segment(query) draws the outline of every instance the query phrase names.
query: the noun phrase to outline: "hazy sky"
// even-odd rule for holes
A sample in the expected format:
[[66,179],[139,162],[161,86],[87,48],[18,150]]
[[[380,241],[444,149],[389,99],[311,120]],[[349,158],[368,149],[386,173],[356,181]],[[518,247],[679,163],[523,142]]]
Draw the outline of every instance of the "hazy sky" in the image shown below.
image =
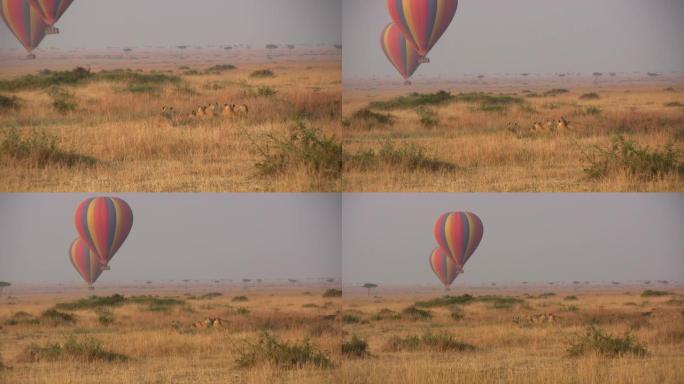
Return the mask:
[[[584,0],[562,1],[536,0],[460,0],[456,17],[442,39],[429,55],[432,61],[418,69],[417,75],[442,75],[488,73],[535,73],[612,71],[616,72],[684,70],[684,0]],[[395,75],[396,71],[386,59],[380,47],[380,33],[391,20],[387,11],[385,0],[343,0],[343,43],[344,47],[343,68],[345,78]]]
[[[137,0],[76,0],[58,23],[60,34],[47,36],[40,47],[65,47],[104,48],[110,46],[173,46],[181,44],[196,45],[221,45],[235,43],[247,43],[258,45],[269,43],[286,44],[339,43],[341,39],[341,0]],[[4,25],[0,22],[0,48],[21,47]]]
[[345,284],[372,282],[383,284],[439,284],[428,263],[428,255],[436,245],[432,232],[435,220],[441,213],[449,211],[473,211],[483,220],[484,236],[479,248],[465,266],[465,274],[458,277],[454,284],[494,282],[536,282],[586,280],[598,281],[654,279],[684,280],[684,194],[602,194],[346,194],[343,198],[343,280]]
[[[340,195],[330,194],[121,194],[134,211],[134,222],[131,234],[111,262],[111,270],[104,273],[97,282],[115,282],[141,280],[248,278],[299,278],[340,277]],[[15,282],[83,282],[70,263],[67,254],[70,242],[78,236],[73,224],[73,213],[78,204],[89,194],[0,194],[0,280]]]

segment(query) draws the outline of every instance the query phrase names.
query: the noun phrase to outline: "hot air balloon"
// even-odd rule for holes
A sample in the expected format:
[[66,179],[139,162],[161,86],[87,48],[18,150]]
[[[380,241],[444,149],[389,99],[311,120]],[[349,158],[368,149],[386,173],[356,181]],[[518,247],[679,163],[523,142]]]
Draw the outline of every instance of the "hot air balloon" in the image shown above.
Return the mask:
[[4,21],[9,29],[29,53],[28,58],[33,59],[36,57],[32,52],[41,42],[45,36],[47,26],[40,16],[26,0],[1,0],[0,5],[0,13]]
[[435,237],[439,246],[448,252],[454,262],[461,272],[464,265],[476,250],[483,236],[483,224],[479,217],[472,213],[468,212],[450,212],[441,215],[435,223],[434,232]]
[[458,6],[458,0],[387,0],[390,16],[403,33],[408,41],[412,44],[421,56],[421,62],[427,63],[429,60],[426,56],[447,29],[454,17]]
[[31,6],[39,13],[43,20],[48,26],[46,29],[46,34],[55,34],[59,33],[59,29],[53,26],[61,17],[70,5],[72,4],[73,0],[28,0]]
[[403,77],[408,86],[410,83],[410,78],[420,65],[418,52],[409,44],[398,27],[391,23],[383,30],[381,37],[381,45],[384,52],[388,59]]
[[433,271],[447,290],[448,288],[460,272],[460,268],[451,258],[447,250],[437,247],[431,253],[429,257],[429,262]]
[[90,290],[93,290],[93,285],[104,269],[96,254],[92,251],[86,242],[79,238],[73,241],[69,250],[69,254],[71,262],[74,267],[88,285]]
[[131,209],[127,203],[121,199],[108,197],[98,197],[85,200],[77,207],[75,214],[75,226],[82,239],[88,244],[103,265],[105,269],[109,269],[108,264],[114,255],[121,246],[130,232],[133,222],[133,217]]

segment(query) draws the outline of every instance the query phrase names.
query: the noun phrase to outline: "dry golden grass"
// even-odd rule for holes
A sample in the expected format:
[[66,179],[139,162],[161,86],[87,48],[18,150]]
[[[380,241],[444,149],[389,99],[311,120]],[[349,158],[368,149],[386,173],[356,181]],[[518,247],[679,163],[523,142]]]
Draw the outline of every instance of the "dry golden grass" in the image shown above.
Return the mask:
[[[17,312],[24,311],[37,316],[57,303],[82,298],[84,294],[64,293],[50,294],[20,294],[10,299],[3,297],[3,304],[0,308],[0,354],[2,362],[11,368],[0,371],[0,381],[18,383],[119,383],[124,382],[147,383],[252,383],[275,382],[309,383],[330,382],[337,373],[341,357],[339,351],[340,329],[337,321],[323,319],[329,315],[334,316],[339,309],[340,299],[322,298],[323,288],[301,286],[296,289],[287,287],[270,291],[243,291],[236,287],[222,289],[223,296],[206,299],[198,298],[207,291],[193,293],[192,297],[173,290],[159,291],[162,297],[172,296],[185,300],[184,304],[162,312],[151,311],[144,305],[131,304],[110,308],[114,321],[108,327],[98,322],[96,311],[91,309],[64,311],[77,315],[75,324],[25,324],[9,325],[5,322]],[[282,340],[300,343],[307,339],[333,361],[335,367],[326,369],[309,366],[291,369],[279,368],[268,363],[249,368],[238,368],[236,360],[244,341],[255,341],[264,330]],[[72,334],[77,338],[92,337],[102,342],[105,350],[128,356],[128,361],[99,361],[84,363],[67,358],[50,361],[31,362],[25,358],[25,351],[31,345],[45,346],[52,343],[61,343]],[[224,328],[194,329],[191,324],[212,317],[223,318]],[[247,295],[249,300],[245,302],[232,302],[234,295]],[[237,308],[247,308],[250,314],[238,314]],[[303,306],[312,303],[318,307]],[[157,291],[147,290],[146,294]]]
[[[463,319],[453,321],[448,308],[429,308],[434,316],[429,320],[373,318],[383,307],[398,312],[417,301],[436,297],[441,294],[414,294],[407,292],[378,291],[376,297],[367,297],[362,293],[344,299],[345,312],[354,311],[361,320],[357,323],[345,323],[343,328],[346,340],[355,335],[367,340],[372,357],[363,359],[346,359],[340,371],[341,383],[501,383],[679,383],[684,379],[684,328],[681,289],[674,290],[678,295],[655,298],[643,298],[638,295],[643,288],[625,287],[593,290],[589,289],[558,291],[554,297],[538,298],[540,291],[527,298],[522,290],[513,291],[502,289],[477,294],[513,295],[525,299],[525,303],[506,308],[495,308],[491,304],[478,302],[460,306]],[[570,357],[567,352],[570,342],[592,322],[613,336],[631,332],[650,352],[645,358],[629,356],[610,358],[594,354]],[[450,352],[413,351],[386,352],[384,346],[392,336],[421,335],[426,329],[436,334],[448,331],[455,339],[476,346],[476,351]],[[553,312],[558,318],[556,322],[537,324],[515,324],[515,317]],[[579,300],[563,301],[566,295],[575,295]],[[679,296],[679,301],[674,303],[669,300]],[[465,292],[450,292],[456,296]]]
[[[408,93],[405,88],[367,85],[345,87],[343,105],[345,149],[354,152],[380,148],[383,139],[389,137],[398,145],[414,144],[424,148],[428,157],[453,164],[457,168],[452,171],[413,171],[394,166],[375,169],[351,169],[345,176],[345,189],[351,191],[541,191],[550,192],[575,191],[683,191],[684,187],[682,176],[676,171],[659,178],[639,178],[627,172],[615,172],[604,178],[590,180],[583,170],[588,166],[586,156],[593,146],[607,147],[618,133],[640,145],[655,148],[673,144],[680,162],[684,161],[684,109],[675,104],[684,102],[684,85],[679,78],[670,82],[626,81],[602,83],[598,85],[580,81],[551,79],[532,82],[498,79],[484,83],[432,84],[413,88],[424,94],[450,88],[453,94],[464,92],[489,92],[493,95],[504,94],[522,98],[525,102],[500,111],[483,111],[478,104],[459,102],[428,107],[435,113],[438,123],[431,127],[422,125],[416,108],[387,111],[393,118],[393,124],[368,127],[361,121],[355,121],[353,114],[375,101],[388,100]],[[531,128],[536,121],[558,120],[565,116],[570,122],[570,131],[557,133],[513,133],[508,128],[508,123],[517,123],[523,131]],[[570,92],[554,95],[543,95],[552,88],[565,88]],[[601,98],[593,100],[581,99],[582,94],[597,92]],[[537,97],[527,97],[531,93],[536,93]]]
[[[163,85],[157,92],[129,92],[125,84],[100,81],[64,88],[73,94],[77,110],[63,114],[52,109],[50,97],[44,89],[1,93],[20,97],[21,109],[0,111],[0,129],[16,128],[25,137],[40,131],[56,136],[58,146],[65,151],[96,159],[96,164],[71,166],[56,164],[39,165],[5,156],[0,164],[1,191],[128,191],[143,192],[166,191],[283,191],[340,190],[340,181],[319,182],[304,169],[273,177],[262,177],[254,167],[261,157],[257,147],[266,145],[266,135],[285,135],[300,121],[328,135],[340,135],[340,56],[322,59],[286,59],[270,61],[263,59],[236,63],[237,69],[215,74],[202,72],[213,65],[232,63],[229,57],[223,63],[212,60],[188,65],[201,74],[189,74],[183,63],[170,68],[169,62],[157,65],[150,64],[134,70],[147,72],[163,70],[181,77],[183,83]],[[247,104],[251,110],[247,118],[214,118],[169,120],[162,117],[162,106],[169,105],[184,116],[199,106],[215,102]],[[254,70],[270,69],[276,77],[262,78],[249,77]],[[113,61],[92,70],[126,68],[126,64]],[[277,93],[271,96],[259,96],[259,87],[269,87]]]

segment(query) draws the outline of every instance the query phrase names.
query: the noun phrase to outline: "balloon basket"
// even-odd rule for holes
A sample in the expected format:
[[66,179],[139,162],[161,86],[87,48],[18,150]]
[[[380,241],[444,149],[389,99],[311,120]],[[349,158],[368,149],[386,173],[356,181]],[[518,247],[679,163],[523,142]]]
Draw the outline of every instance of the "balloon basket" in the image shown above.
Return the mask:
[[418,61],[421,64],[425,64],[430,63],[430,59],[426,57],[420,57]]
[[60,34],[59,29],[53,26],[48,26],[47,28],[46,26],[45,33],[48,34]]
[[408,86],[412,85],[411,81],[407,80],[404,82],[405,87],[406,86]]
[[89,286],[88,289],[90,291],[94,290],[94,287],[93,286]]
[[107,265],[106,264],[103,268],[103,270],[111,270],[111,268]]
[[34,60],[36,59],[36,55],[31,53],[32,54],[28,54],[26,58],[26,59],[30,60]]

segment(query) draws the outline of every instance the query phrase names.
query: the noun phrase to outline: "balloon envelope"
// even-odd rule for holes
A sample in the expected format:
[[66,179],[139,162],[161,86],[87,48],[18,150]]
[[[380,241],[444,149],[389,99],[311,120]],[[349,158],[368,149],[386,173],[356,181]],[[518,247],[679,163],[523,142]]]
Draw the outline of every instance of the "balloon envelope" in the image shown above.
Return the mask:
[[419,60],[420,56],[416,50],[408,42],[398,27],[391,22],[383,31],[381,37],[381,44],[383,51],[388,59],[406,81],[413,75],[420,65]]
[[395,24],[399,27],[409,42],[413,45],[420,55],[424,57],[431,50],[447,29],[454,17],[458,6],[458,0],[387,0],[387,3],[390,15]]
[[483,226],[482,222],[478,216],[469,212],[450,212],[442,215],[438,218],[435,224],[434,231],[435,238],[440,247],[449,252],[449,254],[454,262],[462,269],[464,265],[476,250],[483,236]]
[[432,269],[435,274],[445,287],[446,289],[453,282],[460,272],[460,268],[452,259],[447,251],[441,248],[437,247],[431,253],[429,257],[429,262]]
[[39,45],[45,36],[45,31],[47,26],[38,13],[29,4],[27,0],[1,0],[0,5],[0,13],[4,21],[9,29],[23,46],[30,53]]
[[98,197],[85,200],[77,207],[75,214],[75,226],[80,236],[96,254],[102,264],[106,266],[125,240],[131,230],[133,222],[133,215],[131,209],[127,203],[120,198]]
[[28,0],[31,6],[39,13],[46,24],[53,26],[61,17],[70,5],[72,4],[73,0]]
[[100,262],[97,256],[90,248],[86,242],[79,238],[73,241],[70,247],[69,254],[71,262],[74,267],[88,285],[93,285],[103,271],[103,266]]

